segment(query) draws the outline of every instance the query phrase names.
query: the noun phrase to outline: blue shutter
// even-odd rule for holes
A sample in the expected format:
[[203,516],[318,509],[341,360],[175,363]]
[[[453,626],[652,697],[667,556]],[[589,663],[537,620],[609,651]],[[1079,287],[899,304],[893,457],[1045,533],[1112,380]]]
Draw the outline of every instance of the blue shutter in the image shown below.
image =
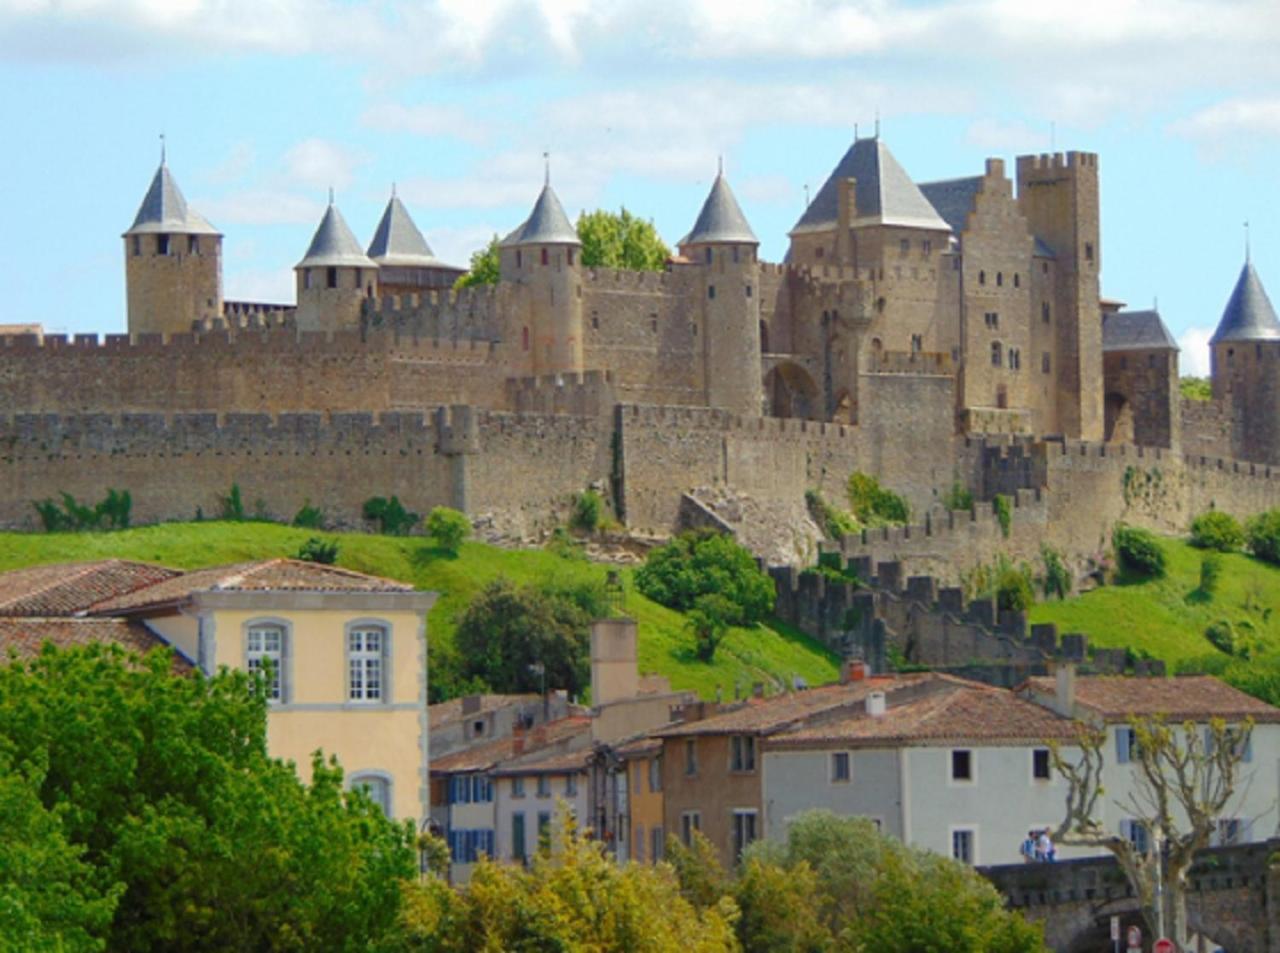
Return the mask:
[[1252,745],[1252,732],[1250,732],[1246,738],[1242,755],[1242,761],[1246,763],[1251,763],[1253,758]]
[[1128,763],[1130,760],[1129,727],[1118,727],[1116,733],[1117,763]]

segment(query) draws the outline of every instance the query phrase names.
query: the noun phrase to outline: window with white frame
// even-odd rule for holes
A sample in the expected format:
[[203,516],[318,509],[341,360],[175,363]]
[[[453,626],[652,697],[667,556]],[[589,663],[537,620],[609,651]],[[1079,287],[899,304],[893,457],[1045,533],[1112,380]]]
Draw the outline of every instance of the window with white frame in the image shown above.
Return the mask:
[[372,802],[379,806],[386,816],[391,816],[391,799],[390,782],[387,777],[375,774],[358,774],[352,777],[351,784],[352,790],[363,790]]
[[521,798],[525,797],[524,780],[522,776],[514,776],[511,782],[513,798]]
[[352,626],[347,634],[348,684],[348,700],[355,702],[382,702],[384,698],[386,631],[383,626]]
[[1127,763],[1138,760],[1140,754],[1137,734],[1134,728],[1127,726],[1121,726],[1116,729],[1115,737],[1116,743],[1116,755],[1118,763]]
[[831,779],[833,783],[846,783],[850,781],[850,754],[847,752],[834,752],[831,756]]
[[951,833],[951,855],[953,859],[965,864],[971,865],[975,863],[976,851],[976,831],[972,828],[954,828]]
[[246,636],[246,668],[251,675],[265,673],[269,667],[270,673],[266,681],[266,696],[269,701],[279,702],[284,700],[283,683],[283,668],[285,652],[285,631],[282,625],[263,623],[249,626]]
[[963,783],[972,783],[975,779],[973,752],[968,749],[956,749],[951,751],[951,763],[950,778],[952,782]]
[[734,858],[740,857],[742,853],[758,836],[757,820],[758,816],[757,811],[753,809],[734,810],[733,820]]

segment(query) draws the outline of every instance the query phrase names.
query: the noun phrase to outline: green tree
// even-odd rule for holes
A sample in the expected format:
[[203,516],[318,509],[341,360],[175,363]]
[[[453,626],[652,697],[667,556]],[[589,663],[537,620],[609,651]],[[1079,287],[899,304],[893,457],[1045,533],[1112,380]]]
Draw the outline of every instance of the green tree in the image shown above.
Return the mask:
[[859,522],[870,527],[905,523],[909,518],[909,505],[904,497],[882,486],[875,477],[855,470],[849,477],[847,489],[851,510]]
[[457,556],[465,539],[471,534],[472,529],[471,522],[465,514],[456,510],[443,506],[433,508],[428,515],[425,526],[427,534],[441,550],[451,556]]
[[500,276],[500,260],[499,241],[496,233],[484,248],[472,253],[469,270],[455,281],[454,287],[459,289],[474,286],[498,283]]
[[737,608],[731,601],[716,593],[710,593],[699,596],[695,601],[695,607],[688,612],[688,625],[695,637],[696,653],[699,659],[709,663],[713,658],[717,647],[727,634],[730,627],[730,619],[737,615]]
[[835,939],[820,916],[820,891],[816,875],[803,861],[788,869],[754,858],[746,860],[741,874],[735,883],[733,895],[741,913],[737,926],[737,933],[744,953],[823,953],[834,948]]
[[1280,565],[1280,508],[1274,508],[1256,516],[1247,522],[1246,533],[1248,546],[1253,555],[1269,563]]
[[682,896],[699,909],[714,907],[730,891],[731,883],[714,846],[700,831],[694,829],[690,844],[686,845],[673,837],[668,838],[666,858],[675,873]]
[[1208,401],[1212,399],[1212,385],[1210,379],[1203,377],[1186,376],[1180,378],[1179,384],[1181,396],[1186,399],[1201,401]]
[[580,214],[576,228],[582,244],[581,261],[584,266],[594,268],[600,267],[644,271],[662,271],[671,252],[658,234],[652,222],[636,217],[623,207],[618,213],[602,210]]
[[365,519],[377,524],[379,532],[386,535],[407,535],[421,520],[420,514],[406,509],[396,495],[389,498],[371,497],[364,502],[362,512]]
[[61,822],[63,835],[106,885],[117,881],[123,888],[110,925],[98,936],[110,950],[176,951],[220,949],[363,950],[381,941],[396,925],[401,881],[416,874],[413,826],[393,823],[365,795],[344,793],[340,768],[315,756],[310,785],[301,782],[293,765],[269,758],[266,749],[266,703],[260,682],[242,673],[175,677],[170,653],[157,651],[140,660],[111,645],[64,651],[47,648],[36,660],[0,668],[0,755],[25,773],[40,769],[39,802]]
[[749,625],[766,618],[773,609],[776,593],[773,581],[758,567],[752,554],[729,536],[709,531],[690,531],[651,551],[644,564],[635,574],[636,588],[647,597],[669,607],[684,611],[694,608],[700,595],[717,594],[733,607],[733,612],[724,620],[732,625]]
[[1218,510],[1209,510],[1195,517],[1190,526],[1190,541],[1193,546],[1224,552],[1234,552],[1239,550],[1245,541],[1245,533],[1238,520],[1229,514]]
[[296,558],[300,560],[329,565],[336,563],[339,551],[339,543],[335,540],[325,540],[319,537],[310,537],[302,544],[297,553]]

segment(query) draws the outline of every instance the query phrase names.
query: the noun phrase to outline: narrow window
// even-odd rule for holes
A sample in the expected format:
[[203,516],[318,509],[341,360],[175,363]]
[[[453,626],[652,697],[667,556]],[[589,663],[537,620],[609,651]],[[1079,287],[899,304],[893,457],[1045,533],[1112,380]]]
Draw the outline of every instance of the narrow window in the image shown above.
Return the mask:
[[922,252],[926,257],[930,255],[932,251],[932,240],[924,240],[922,243]]
[[1020,288],[1020,277],[1019,273],[1015,273],[1013,279],[1013,283],[1015,288]]
[[599,329],[599,317],[598,312],[593,311],[591,320],[592,328],[595,329]]
[[541,250],[541,264],[544,266],[548,265],[549,261],[549,252],[547,248],[543,247]]
[[1092,243],[1085,243],[1085,260],[1091,262],[1094,260],[1094,247]]
[[687,811],[682,813],[681,818],[681,841],[687,847],[692,846],[693,832],[701,830],[701,819],[700,812],[696,811]]
[[662,765],[661,754],[649,760],[648,764],[649,768],[649,788],[650,792],[660,792],[662,789]]
[[815,257],[818,259],[824,259],[825,250],[823,246],[818,246],[815,251]]
[[330,289],[336,289],[338,286],[338,271],[336,267],[328,267],[326,271],[326,287]]
[[922,335],[916,334],[911,335],[911,351],[914,353],[918,353],[922,351]]
[[752,285],[748,284],[745,289],[747,298],[752,298],[753,294]]
[[684,754],[684,772],[686,776],[696,775],[698,770],[697,757],[696,740],[690,739],[685,741]]
[[1120,831],[1121,837],[1129,841],[1139,854],[1146,854],[1150,846],[1150,837],[1146,825],[1140,821],[1133,819],[1122,819],[1120,823]]
[[708,288],[708,299],[715,299],[716,295],[716,290],[714,285],[710,285]]
[[909,254],[910,247],[910,243],[908,239],[900,239],[900,253],[904,256]]
[[970,865],[974,864],[975,848],[975,832],[971,829],[957,829],[952,831],[952,858],[964,864]]
[[651,848],[650,855],[652,862],[657,863],[664,859],[665,855],[665,841],[663,828],[659,826],[651,829]]
[[973,782],[973,760],[972,751],[965,749],[959,749],[951,751],[951,780],[958,782]]
[[512,778],[512,794],[513,798],[521,798],[525,797],[524,777],[520,776],[516,776]]
[[357,775],[352,778],[351,785],[352,790],[362,790],[368,798],[382,810],[384,815],[391,816],[390,789],[389,781],[384,777],[376,775]]
[[348,661],[349,683],[348,700],[358,702],[377,702],[383,700],[384,688],[384,654],[386,646],[386,634],[383,628],[376,626],[352,628],[348,634]]
[[485,722],[482,720],[477,720],[473,722],[473,737],[478,737],[483,735],[485,730]]
[[732,257],[735,264],[739,262],[739,258],[740,254],[739,247],[735,245],[732,250]]
[[636,795],[641,794],[643,790],[644,773],[640,762],[633,762],[630,766],[633,784],[633,790]]
[[199,255],[199,240],[198,236],[192,235],[188,237],[188,254],[193,255]]
[[733,771],[747,772],[755,770],[755,737],[747,735],[732,736],[731,743],[732,754],[731,765]]
[[278,702],[282,700],[282,673],[284,654],[284,629],[278,625],[262,625],[249,628],[247,635],[246,665],[248,672],[252,675],[262,672],[269,663],[270,669],[270,677],[266,684],[266,696],[268,700]]
[[512,817],[512,859],[523,863],[526,858],[526,841],[525,818],[524,812],[515,812]]
[[705,250],[705,260],[706,264],[711,264],[713,260],[713,250],[708,246]]
[[303,283],[304,289],[311,289],[312,285],[312,276],[311,269],[307,268],[303,270]]
[[577,777],[571,774],[566,776],[565,787],[565,793],[566,797],[575,797],[577,794]]
[[[1148,354],[1148,368],[1156,368],[1156,354]],[[1261,348],[1259,344],[1258,349],[1258,356],[1261,357]]]
[[991,362],[993,366],[998,367],[1002,366],[1002,347],[999,341],[991,343]]
[[574,249],[571,247],[567,249],[567,263],[570,267],[574,265]]
[[844,783],[850,781],[850,756],[848,752],[834,752],[831,757],[831,778],[834,783]]
[[1042,373],[1047,374],[1051,373],[1051,358],[1049,352],[1044,352],[1042,355]]
[[550,796],[550,780],[548,776],[544,775],[540,775],[537,780],[537,797],[544,798]]
[[361,287],[362,283],[361,269],[355,269],[355,278],[354,287],[358,289]]
[[980,285],[985,285],[985,271],[980,271],[978,278]]
[[1043,748],[1037,748],[1032,750],[1032,775],[1034,780],[1041,781],[1049,781],[1051,777],[1051,767],[1050,750]]
[[734,854],[735,859],[741,856],[742,852],[753,842],[757,839],[757,812],[753,810],[735,810],[733,817]]
[[537,814],[537,824],[538,836],[540,840],[548,834],[551,822],[551,812],[542,811]]
[[141,245],[140,236],[134,235],[131,242],[132,248],[132,253],[135,258],[141,255]]
[[1127,369],[1127,356],[1121,356],[1119,363],[1120,365],[1120,369],[1123,370]]
[[1003,287],[1003,276],[1002,272],[998,272],[996,278],[996,283],[998,287]]
[[1050,322],[1050,304],[1046,301],[1042,303],[1041,312],[1042,320],[1045,324]]
[[529,328],[526,326],[522,328],[522,349],[527,352],[530,348],[530,339]]
[[158,234],[156,237],[156,246],[157,254],[166,256],[170,254],[170,236],[167,234]]
[[517,269],[522,269],[522,251],[518,249],[516,251],[516,265]]

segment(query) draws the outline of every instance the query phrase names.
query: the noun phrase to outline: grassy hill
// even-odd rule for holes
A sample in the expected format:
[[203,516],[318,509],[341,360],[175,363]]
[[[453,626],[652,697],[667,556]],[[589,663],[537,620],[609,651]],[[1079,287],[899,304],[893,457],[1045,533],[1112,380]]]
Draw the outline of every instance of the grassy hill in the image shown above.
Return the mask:
[[1219,654],[1204,636],[1205,629],[1216,621],[1229,620],[1237,632],[1250,630],[1270,654],[1280,654],[1280,569],[1240,553],[1223,555],[1223,574],[1216,593],[1210,598],[1199,591],[1199,570],[1205,552],[1177,539],[1159,540],[1167,559],[1167,575],[1159,580],[1117,583],[1068,600],[1039,603],[1031,611],[1032,622],[1056,622],[1060,632],[1084,632],[1095,646],[1141,649],[1172,664]]
[[[339,566],[401,580],[442,595],[429,616],[429,637],[435,650],[452,645],[455,620],[473,595],[489,581],[504,576],[518,584],[547,580],[603,579],[606,566],[564,558],[543,550],[507,550],[479,543],[466,543],[457,559],[445,556],[420,537],[388,537],[354,533],[334,534],[258,522],[203,522],[165,524],[109,533],[24,534],[0,533],[0,571],[41,563],[116,557],[148,561],[188,569],[239,561],[293,555],[307,538],[320,534],[340,543]],[[639,624],[640,671],[668,676],[674,688],[694,690],[704,697],[713,697],[718,685],[730,697],[736,682],[748,690],[754,681],[785,683],[798,674],[812,685],[834,680],[839,666],[834,656],[809,638],[777,621],[748,630],[733,629],[709,664],[696,659],[683,615],[651,602],[633,590],[630,569],[621,570],[627,593],[626,610]]]

